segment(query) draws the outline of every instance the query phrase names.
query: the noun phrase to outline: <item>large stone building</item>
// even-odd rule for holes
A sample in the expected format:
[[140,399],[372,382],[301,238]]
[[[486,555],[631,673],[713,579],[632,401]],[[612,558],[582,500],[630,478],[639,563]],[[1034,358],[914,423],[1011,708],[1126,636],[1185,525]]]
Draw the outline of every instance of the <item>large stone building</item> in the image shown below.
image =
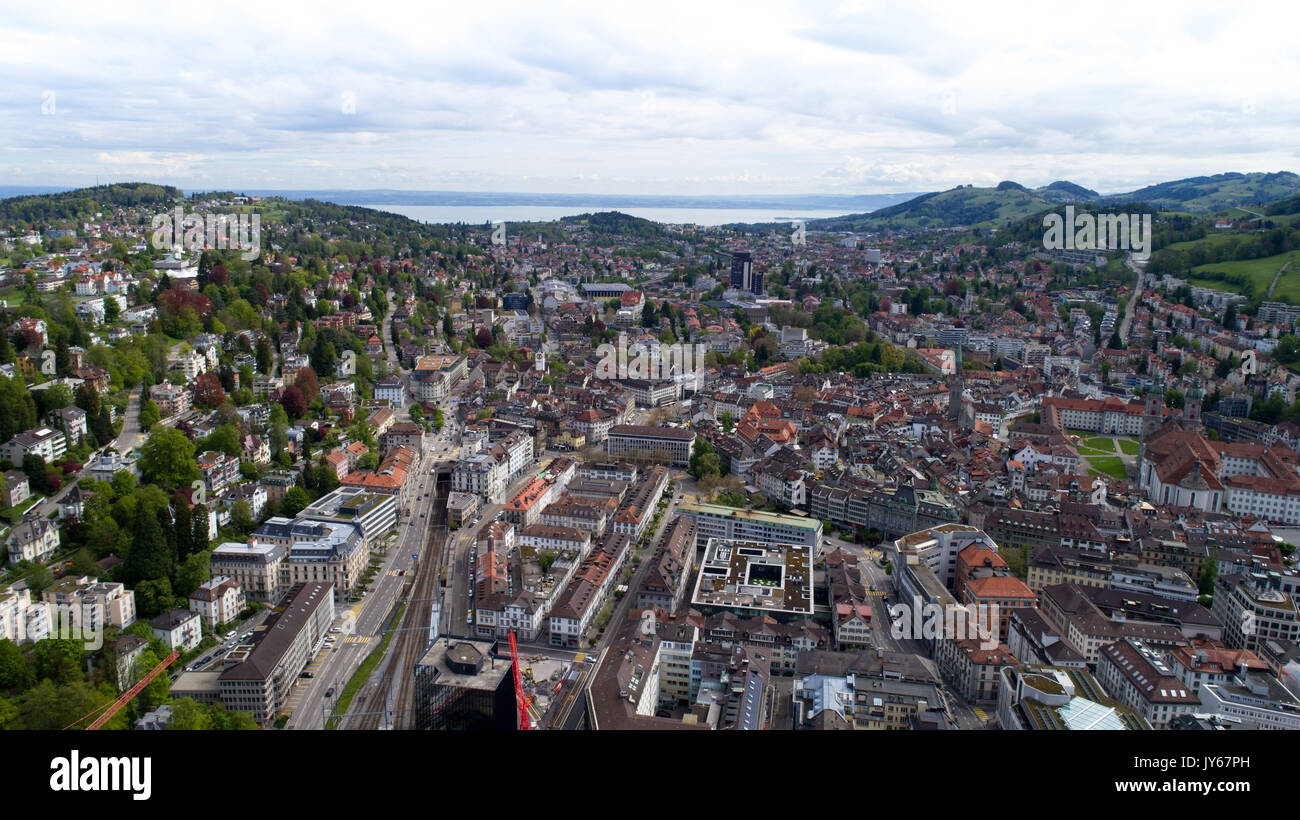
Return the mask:
[[662,457],[674,466],[688,466],[696,437],[694,431],[678,428],[637,425],[617,425],[611,427],[606,438],[607,452],[611,458],[626,457],[641,457],[651,459]]

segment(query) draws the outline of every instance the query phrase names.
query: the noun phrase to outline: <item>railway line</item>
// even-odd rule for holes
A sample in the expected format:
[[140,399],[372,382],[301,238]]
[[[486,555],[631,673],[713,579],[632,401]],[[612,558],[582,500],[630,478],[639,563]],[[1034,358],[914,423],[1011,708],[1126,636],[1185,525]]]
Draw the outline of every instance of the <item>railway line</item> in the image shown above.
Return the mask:
[[421,551],[415,574],[399,598],[407,604],[398,623],[390,623],[386,629],[394,633],[384,657],[371,680],[359,692],[344,722],[344,728],[362,730],[391,729],[408,729],[413,727],[413,668],[428,648],[432,606],[438,599],[438,581],[447,534],[445,501],[450,481],[439,480],[432,501],[432,518],[426,543]]

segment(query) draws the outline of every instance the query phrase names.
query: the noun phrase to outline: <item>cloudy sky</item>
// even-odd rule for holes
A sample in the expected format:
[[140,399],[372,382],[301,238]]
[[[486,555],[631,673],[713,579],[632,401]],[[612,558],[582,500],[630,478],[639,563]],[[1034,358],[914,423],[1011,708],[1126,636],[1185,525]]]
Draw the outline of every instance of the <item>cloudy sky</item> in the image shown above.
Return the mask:
[[0,27],[0,185],[74,185],[143,179],[191,188],[373,188],[596,193],[730,194],[903,192],[1014,179],[1030,186],[1066,178],[1107,193],[1159,181],[1225,171],[1300,171],[1300,53],[1295,44],[1297,14],[1283,5],[1117,2],[996,4],[721,2],[407,3],[171,2],[154,5],[100,2],[72,5],[45,1],[7,6]]

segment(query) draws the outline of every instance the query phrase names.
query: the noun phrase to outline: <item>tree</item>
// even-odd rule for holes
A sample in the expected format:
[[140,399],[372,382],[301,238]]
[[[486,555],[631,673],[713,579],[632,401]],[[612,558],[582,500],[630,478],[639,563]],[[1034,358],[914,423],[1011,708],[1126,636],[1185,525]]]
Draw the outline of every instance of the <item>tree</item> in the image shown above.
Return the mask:
[[121,497],[128,495],[137,487],[137,481],[133,473],[127,470],[120,470],[113,474],[110,484],[113,491],[114,496]]
[[289,418],[294,419],[300,418],[306,413],[307,407],[307,403],[303,395],[302,390],[295,385],[291,385],[285,389],[280,398],[280,403],[286,412]]
[[29,453],[23,456],[22,465],[22,470],[27,475],[30,487],[34,490],[44,486],[44,480],[46,473],[46,464],[44,458],[34,453]]
[[35,678],[42,680],[51,680],[60,685],[83,680],[85,675],[82,670],[84,666],[85,650],[81,641],[68,639],[48,639],[36,642],[33,652],[33,659],[35,666]]
[[442,409],[440,408],[435,408],[433,416],[433,424],[436,431],[440,432],[445,425],[445,421]]
[[230,457],[237,459],[241,453],[241,448],[239,430],[232,424],[222,424],[205,438],[196,443],[196,451],[216,451],[221,452]]
[[161,419],[161,413],[156,403],[151,399],[147,399],[142,406],[139,415],[139,423],[142,429],[147,431],[156,423]]
[[139,464],[143,479],[147,482],[157,484],[168,490],[188,485],[199,477],[194,445],[184,434],[173,428],[165,427],[151,433],[142,448]]
[[51,571],[43,563],[37,562],[21,561],[18,565],[19,578],[24,581],[34,597],[51,584],[54,580]]
[[89,432],[95,437],[97,444],[104,445],[110,443],[114,437],[109,408],[105,406],[101,406],[97,414],[88,418],[89,426]]
[[334,377],[337,359],[336,348],[332,342],[327,340],[318,340],[308,357],[314,375],[318,373],[328,378]]
[[485,350],[493,345],[493,338],[492,331],[488,328],[484,326],[479,326],[475,332],[474,337],[475,345],[479,348]]
[[0,639],[0,690],[20,692],[30,687],[36,680],[34,669],[26,661],[21,650],[11,639]]
[[251,508],[247,500],[241,499],[234,504],[231,509],[232,523],[242,531],[246,533],[251,532],[254,526],[254,523],[251,512]]
[[194,399],[196,404],[209,408],[216,408],[226,401],[226,394],[219,375],[206,371],[197,377],[194,384]]
[[196,553],[207,550],[210,544],[211,522],[211,516],[205,504],[196,504],[193,509],[191,515],[192,520],[191,543]]
[[194,550],[192,516],[190,507],[187,501],[182,498],[173,500],[174,514],[174,526],[176,534],[177,550],[177,558],[184,561]]
[[295,486],[290,488],[285,492],[281,506],[281,515],[288,517],[296,516],[298,512],[307,507],[311,503],[311,499],[303,488]]
[[701,438],[696,441],[694,450],[689,463],[688,471],[698,480],[711,476],[717,476],[721,474],[720,459],[714,451],[712,445],[705,439]]
[[38,412],[43,416],[54,410],[65,408],[74,405],[74,396],[71,389],[65,384],[60,383],[43,390],[36,392]]
[[[166,674],[159,674],[140,692],[135,703],[136,710],[141,713],[149,712],[169,700],[171,677]],[[137,660],[138,668],[144,670],[152,669],[160,663],[162,659],[151,649],[144,649]]]
[[274,358],[268,338],[263,337],[258,339],[256,350],[256,364],[258,372],[269,376],[274,365]]
[[138,612],[142,618],[148,619],[168,611],[175,606],[175,597],[172,592],[170,578],[165,577],[161,579],[141,581],[135,585],[136,603]]
[[176,596],[186,597],[210,578],[210,553],[205,550],[201,550],[189,556],[178,566],[173,586],[173,591]]
[[122,567],[123,579],[129,584],[138,584],[142,582],[170,578],[175,561],[175,556],[169,553],[165,537],[157,516],[148,512],[138,515],[130,546]]
[[213,730],[214,724],[210,710],[188,697],[174,704],[171,718],[167,725],[168,730],[200,731]]
[[1198,580],[1199,594],[1207,596],[1213,595],[1215,582],[1218,575],[1218,548],[1212,548],[1208,557],[1202,563],[1200,575]]
[[303,367],[296,375],[294,384],[301,392],[305,402],[310,404],[318,399],[320,394],[319,381],[315,370],[310,367]]

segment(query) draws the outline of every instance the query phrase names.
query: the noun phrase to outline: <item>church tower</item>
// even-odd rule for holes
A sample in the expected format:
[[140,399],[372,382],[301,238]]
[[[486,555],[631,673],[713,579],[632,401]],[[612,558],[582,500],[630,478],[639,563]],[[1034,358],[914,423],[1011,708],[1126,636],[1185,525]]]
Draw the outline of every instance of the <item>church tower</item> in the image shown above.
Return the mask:
[[962,360],[962,349],[959,345],[954,352],[954,358],[955,366],[953,375],[949,377],[948,382],[949,391],[948,416],[950,420],[960,420],[962,416],[962,410],[964,386],[962,376],[963,369]]
[[1146,438],[1154,434],[1162,424],[1163,420],[1164,386],[1162,379],[1157,379],[1145,395],[1145,404],[1142,423],[1142,437]]
[[1201,413],[1204,396],[1204,391],[1199,382],[1199,381],[1186,393],[1183,411],[1184,416],[1188,422],[1198,425],[1201,423]]

